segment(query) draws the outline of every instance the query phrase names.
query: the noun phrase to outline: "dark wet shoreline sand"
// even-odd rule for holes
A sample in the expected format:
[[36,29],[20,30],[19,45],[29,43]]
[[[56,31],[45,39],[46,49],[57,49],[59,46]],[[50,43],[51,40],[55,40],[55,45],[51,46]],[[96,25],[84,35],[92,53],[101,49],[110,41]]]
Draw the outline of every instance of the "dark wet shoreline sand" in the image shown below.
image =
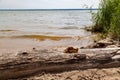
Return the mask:
[[28,50],[34,47],[38,46],[38,44],[39,42],[35,40],[27,39],[17,39],[5,38],[1,38],[0,41],[0,53],[6,53],[15,52],[23,50]]
[[31,49],[35,47],[36,48],[52,48],[63,47],[67,47],[72,46],[79,47],[87,45],[93,42],[92,38],[88,37],[82,38],[77,36],[75,37],[58,36],[51,36],[35,35],[24,35],[22,36],[10,36],[12,37],[6,36],[0,37],[0,52],[1,50],[0,54],[1,53],[5,52],[8,53],[12,51],[22,51]]
[[58,41],[56,40],[58,40],[71,38],[72,37],[64,36],[51,36],[39,35],[23,35],[19,36],[12,36],[12,38],[24,38],[35,39],[43,41],[47,39],[54,40]]

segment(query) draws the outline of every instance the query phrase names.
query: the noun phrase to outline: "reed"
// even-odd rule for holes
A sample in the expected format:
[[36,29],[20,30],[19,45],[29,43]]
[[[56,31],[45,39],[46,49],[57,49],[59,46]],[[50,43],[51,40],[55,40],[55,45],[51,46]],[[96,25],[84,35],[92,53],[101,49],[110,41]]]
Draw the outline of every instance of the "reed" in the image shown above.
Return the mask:
[[120,0],[101,0],[101,2],[99,6],[98,12],[97,13],[93,15],[93,20],[94,26],[92,27],[92,31],[94,32],[98,32],[102,33],[105,37],[109,36],[111,38],[116,39],[120,39]]

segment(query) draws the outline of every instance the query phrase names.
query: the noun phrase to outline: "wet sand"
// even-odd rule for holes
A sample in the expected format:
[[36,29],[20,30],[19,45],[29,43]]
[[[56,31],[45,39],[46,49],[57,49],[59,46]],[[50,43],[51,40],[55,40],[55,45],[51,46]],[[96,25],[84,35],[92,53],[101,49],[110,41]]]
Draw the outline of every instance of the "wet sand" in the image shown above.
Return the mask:
[[[14,38],[16,37],[10,38],[0,38],[0,53],[8,53],[22,51],[27,50],[31,50],[33,48],[39,48],[37,49],[43,48],[41,49],[47,48],[45,49],[52,48],[61,48],[72,46],[77,47],[81,48],[79,47],[85,46],[92,43],[93,42],[92,39],[91,39],[88,37],[79,39],[79,37],[67,38],[66,39],[63,37],[56,37],[55,36],[55,40],[51,39],[50,39],[51,37],[45,37],[44,40],[40,40],[37,36],[37,38],[35,37],[29,38],[27,35],[27,38],[23,37],[18,37]],[[52,37],[53,39],[54,37]]]
[[1,38],[0,41],[0,53],[8,53],[15,52],[23,50],[28,50],[34,48],[32,47],[36,47],[39,46],[39,42],[35,40],[29,39],[19,39],[5,38]]

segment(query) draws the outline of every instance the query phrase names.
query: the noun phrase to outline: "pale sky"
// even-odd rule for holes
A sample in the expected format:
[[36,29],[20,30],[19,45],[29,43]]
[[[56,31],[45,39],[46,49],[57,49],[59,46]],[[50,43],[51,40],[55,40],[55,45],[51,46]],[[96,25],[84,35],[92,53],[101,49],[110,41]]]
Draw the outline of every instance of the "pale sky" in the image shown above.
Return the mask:
[[97,8],[99,4],[99,0],[0,0],[0,9],[69,9],[82,8],[86,8],[87,6],[90,7]]

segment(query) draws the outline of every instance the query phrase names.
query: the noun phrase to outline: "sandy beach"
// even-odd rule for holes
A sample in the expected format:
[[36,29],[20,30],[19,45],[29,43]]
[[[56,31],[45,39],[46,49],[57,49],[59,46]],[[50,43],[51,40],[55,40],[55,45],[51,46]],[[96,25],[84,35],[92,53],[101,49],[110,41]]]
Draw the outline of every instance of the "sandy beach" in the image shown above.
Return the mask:
[[[5,37],[0,39],[0,56],[1,58],[6,56],[7,59],[7,57],[11,56],[12,59],[12,55],[15,56],[18,52],[23,51],[28,51],[33,49],[34,48],[38,50],[41,49],[46,49],[51,51],[53,50],[57,50],[59,52],[63,52],[67,47],[72,46],[80,49],[81,47],[85,47],[91,44],[93,44],[95,36],[81,37],[78,36],[69,38],[63,39],[65,38],[60,36],[59,38],[54,36],[50,37],[52,36],[47,37],[47,36],[43,38],[44,37],[39,36],[31,37],[27,36],[21,37],[21,36],[19,37]],[[119,67],[117,68],[111,68],[95,69],[78,70],[67,71],[66,73],[66,71],[58,73],[47,73],[41,72],[43,73],[33,74],[32,76],[21,78],[19,79],[21,80],[52,80],[119,80],[120,78],[120,69]],[[54,37],[55,39],[55,40],[53,39]],[[16,79],[16,80],[20,80],[18,79]],[[7,56],[8,54],[9,56]]]
[[42,73],[38,75],[32,76],[28,78],[26,78],[24,79],[31,80],[120,80],[120,68],[111,68],[107,69],[95,69],[81,70],[77,70],[65,72],[54,74],[48,74]]
[[0,53],[7,53],[21,51],[29,50],[33,48],[38,48],[39,50],[39,48],[43,49],[47,48],[45,49],[52,48],[63,47],[63,48],[71,46],[77,47],[81,48],[80,47],[86,46],[92,43],[93,43],[93,39],[92,38],[94,37],[88,37],[90,36],[81,38],[78,36],[74,37],[70,36],[72,37],[59,36],[55,37],[57,36],[44,36],[38,35],[34,36],[30,35],[31,36],[27,35],[29,36],[19,36],[15,37],[17,36],[8,37],[10,36],[6,37],[8,36],[1,38],[0,39]]
[[24,50],[22,51],[32,49],[34,47],[36,47],[40,45],[37,43],[40,43],[35,40],[25,39],[13,39],[7,38],[3,38],[1,39],[0,40],[0,54],[3,53],[8,53],[20,51]]
[[[85,26],[89,25],[90,26],[92,24],[90,11],[88,10],[83,11],[79,10],[69,11],[56,11],[12,11],[0,12],[0,18],[1,16],[0,23],[0,69],[3,74],[0,78],[5,76],[4,74],[8,74],[8,78],[17,78],[14,80],[120,80],[120,69],[119,64],[111,65],[114,66],[118,66],[116,67],[108,68],[110,66],[109,62],[107,68],[103,67],[105,68],[98,69],[99,66],[98,66],[94,68],[94,65],[89,65],[87,66],[92,68],[90,69],[84,69],[86,70],[79,69],[77,67],[72,64],[77,64],[77,66],[84,65],[82,62],[89,63],[90,61],[89,62],[91,56],[86,56],[85,60],[80,60],[80,64],[79,65],[79,60],[80,56],[77,56],[78,61],[73,63],[69,62],[65,64],[64,61],[62,62],[61,58],[66,61],[66,55],[69,61],[70,60],[72,56],[72,61],[76,60],[75,53],[71,54],[67,53],[65,53],[65,49],[69,47],[74,47],[72,48],[78,49],[78,51],[77,55],[82,53],[82,49],[86,51],[86,46],[88,50],[87,54],[94,53],[92,54],[102,53],[101,49],[105,49],[109,51],[106,51],[111,54],[109,48],[106,47],[106,43],[101,45],[94,45],[97,39],[96,34],[92,34],[92,33],[85,30],[84,31]],[[56,70],[60,70],[59,66],[66,66],[68,69],[68,71],[57,72],[50,68],[55,73],[49,72],[51,73],[46,73],[43,71],[49,71],[49,66],[45,65],[49,65],[53,67],[57,67]],[[111,57],[114,57],[108,55],[107,60],[108,60],[108,62],[110,58],[111,64],[115,64],[111,62],[115,62],[117,61],[113,59],[111,60]],[[93,48],[94,51],[92,52],[90,47],[91,45],[94,47],[98,47],[98,52]],[[119,46],[115,47],[116,45],[112,45],[112,48],[115,49],[119,48]],[[73,69],[72,71],[68,65],[67,67],[68,64],[74,68],[78,69]],[[102,60],[104,61],[104,57],[106,62],[106,56],[103,56]],[[104,66],[104,65],[101,64],[96,62],[96,66],[98,64],[102,66]],[[92,60],[90,64],[94,64],[94,60]],[[43,66],[44,70],[39,69]],[[52,58],[53,60],[49,59],[48,57]],[[61,63],[58,63],[60,59]],[[58,55],[57,58],[54,56]],[[118,56],[117,54],[118,58],[119,60],[119,54]],[[44,59],[48,58],[46,61]],[[39,70],[42,71],[42,72],[39,72]],[[39,61],[43,61],[43,63],[41,62]],[[13,80],[15,79],[11,79],[9,80]],[[63,57],[59,56],[62,55]],[[99,60],[99,55],[98,58]],[[100,58],[101,60],[101,55]]]

